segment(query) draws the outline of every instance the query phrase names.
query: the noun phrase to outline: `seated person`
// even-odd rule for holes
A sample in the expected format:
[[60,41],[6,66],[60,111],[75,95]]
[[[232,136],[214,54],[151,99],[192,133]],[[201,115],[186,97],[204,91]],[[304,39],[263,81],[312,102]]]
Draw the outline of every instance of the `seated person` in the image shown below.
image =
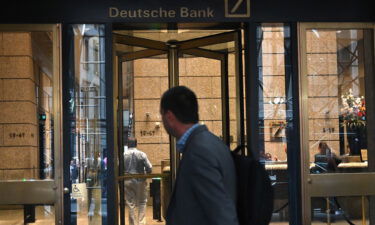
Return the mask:
[[315,155],[315,157],[314,162],[316,166],[314,168],[313,167],[311,172],[314,173],[333,172],[337,170],[337,165],[342,161],[335,155],[337,154],[333,153],[327,143],[323,141],[321,141],[318,146],[319,153]]

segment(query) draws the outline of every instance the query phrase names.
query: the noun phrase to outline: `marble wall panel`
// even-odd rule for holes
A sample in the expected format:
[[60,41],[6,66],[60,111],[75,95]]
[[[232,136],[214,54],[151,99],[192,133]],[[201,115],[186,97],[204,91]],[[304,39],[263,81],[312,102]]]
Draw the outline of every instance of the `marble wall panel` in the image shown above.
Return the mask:
[[308,75],[317,75],[324,74],[322,75],[329,74],[337,74],[337,54],[307,54],[307,71]]
[[310,140],[339,140],[339,120],[337,119],[310,119],[309,122],[310,127],[309,128],[309,133],[313,133],[313,137],[309,134]]
[[50,96],[54,95],[53,94],[53,88],[52,88],[53,86],[51,78],[46,74],[45,73],[41,73],[41,79],[40,86],[42,87],[43,91],[47,93]]
[[25,55],[30,56],[32,55],[31,34],[32,33],[26,32],[4,32],[3,35],[3,41],[2,39],[3,45],[3,53],[4,55],[15,56]]
[[307,45],[307,52],[310,53],[321,53],[328,52],[333,53],[337,51],[337,42],[336,33],[337,32],[333,31],[313,30],[315,31],[306,31]]
[[[284,52],[284,38],[282,37],[275,37],[271,36],[271,37],[263,39],[261,49],[262,47],[262,54],[268,54],[266,53],[276,54],[274,53],[283,54]],[[278,36],[277,34],[280,32],[273,32],[273,35]]]
[[[135,121],[161,121],[160,110],[160,101],[161,100],[158,99],[154,100],[135,100],[134,104],[134,108],[135,112],[134,113],[135,117]],[[146,115],[148,112],[149,116]]]
[[0,32],[0,56],[4,55],[3,44],[3,32]]
[[139,59],[134,61],[134,75],[135,77],[142,76],[168,76],[168,63],[167,59],[159,59],[148,58],[144,59]]
[[235,120],[231,120],[230,123],[230,136],[232,136],[232,141],[231,143],[237,144],[237,122]]
[[265,66],[263,65],[260,69],[260,73],[262,73],[264,75],[285,75],[285,67],[284,65],[274,66]]
[[34,103],[28,102],[0,102],[0,123],[28,123],[35,124],[37,123],[37,119],[36,106]]
[[285,119],[286,117],[286,105],[284,104],[264,104],[264,118],[267,119]]
[[[319,146],[319,141],[310,141],[309,144],[309,150],[308,148],[309,154],[309,158],[310,162],[314,162],[314,156],[319,153],[318,144]],[[331,151],[337,155],[338,157],[340,154],[340,145],[339,141],[326,141],[326,142],[331,149]]]
[[263,79],[263,96],[266,97],[285,97],[285,77],[283,76],[264,76]]
[[264,27],[262,28],[263,32],[263,39],[283,39],[284,37],[284,32],[283,27]]
[[215,82],[214,80],[213,82],[213,78],[220,79],[220,77],[189,77],[185,76],[187,77],[180,77],[179,83],[182,85],[186,86],[189,88],[196,94],[197,98],[210,98],[221,97],[219,96],[215,96],[214,93],[218,91],[215,89],[217,89],[221,90],[221,86],[217,87],[213,86]]
[[[222,94],[221,93],[221,77],[216,77],[216,76],[211,78],[212,84],[212,97],[217,98],[221,98]],[[229,89],[229,94],[231,91],[231,89]],[[231,79],[230,77],[229,79]]]
[[237,96],[236,85],[236,78],[233,76],[229,76],[228,79],[229,96],[231,98],[233,98]]
[[264,75],[284,75],[285,73],[285,56],[282,54],[263,54],[262,57],[262,61],[261,70],[260,72]]
[[153,173],[157,173],[160,172],[161,161],[166,159],[170,159],[170,151],[169,144],[138,144],[137,148],[146,153],[148,158],[150,161],[153,167]]
[[51,106],[52,100],[52,96],[49,96],[46,92],[42,92],[39,100],[40,100],[39,106],[46,112],[51,112],[52,110],[52,104]]
[[0,101],[4,100],[4,79],[0,79]]
[[142,98],[150,99],[150,98],[154,99],[158,99],[161,97],[162,93],[161,82],[166,80],[163,79],[163,80],[159,77],[152,77],[148,78],[144,77],[135,77],[134,80],[134,99],[144,99]]
[[228,53],[228,75],[230,76],[234,76],[235,74],[236,67],[235,66],[235,55],[234,53],[230,53],[229,55]]
[[[23,147],[5,147],[7,148],[0,147],[0,158],[1,156],[0,162],[1,168],[10,168],[13,170],[3,170],[0,174],[0,180],[13,180],[30,179],[34,179],[38,178],[37,161],[35,161],[37,153],[37,148]],[[29,169],[15,169],[17,168],[31,168]]]
[[161,82],[160,88],[161,86],[161,94],[159,98],[161,98],[161,95],[170,88],[169,87],[168,77],[161,77],[160,80],[161,78],[160,82]]
[[30,101],[34,103],[36,103],[36,93],[35,83],[30,79],[4,79],[3,82],[4,86],[3,91],[4,100],[9,101],[15,101],[13,100],[22,101]]
[[46,115],[46,119],[44,124],[45,126],[45,130],[48,131],[52,130],[53,127],[51,126],[51,122],[53,118],[52,117],[52,113],[47,112],[45,113]]
[[2,124],[0,124],[0,146],[3,146],[4,144],[4,125]]
[[206,122],[205,123],[205,124],[212,133],[219,137],[222,137],[222,121],[211,121],[210,123]]
[[338,90],[339,86],[338,81],[338,77],[336,76],[308,76],[308,95],[311,96],[338,96]]
[[221,99],[198,99],[199,108],[199,112],[200,120],[221,120],[221,114],[222,116],[221,109]]
[[[262,57],[262,66],[265,67],[269,66],[272,67],[280,67],[280,66],[284,67],[285,63],[285,56],[282,54],[263,54]],[[276,74],[272,74],[270,75],[274,75]]]
[[3,125],[4,131],[4,146],[32,146],[37,147],[38,145],[38,130],[36,125],[28,124],[5,124]]
[[320,29],[320,30],[313,29],[311,30],[307,30],[306,33],[306,39],[310,41],[311,40],[323,40],[321,41],[328,40],[336,40],[336,31],[328,30],[324,30]]
[[186,76],[217,76],[221,74],[221,66],[220,61],[216,60],[199,57],[196,57],[192,58],[187,58],[186,61],[186,70],[187,68]]
[[30,57],[26,56],[21,56],[23,57],[0,57],[0,78],[29,78],[33,80],[34,80],[34,76],[33,71],[34,68],[32,59]]
[[309,119],[308,122],[308,126],[309,140],[316,140],[315,135],[316,133],[314,131],[315,127],[314,125],[315,119]]
[[181,77],[186,76],[189,74],[188,70],[186,66],[187,66],[187,62],[188,58],[179,58],[179,75],[181,80]]
[[236,120],[237,118],[237,110],[236,99],[232,98],[230,98],[229,101],[229,116],[230,120]]
[[287,159],[287,154],[285,148],[286,150],[286,144],[282,142],[265,142],[265,152],[271,154],[273,162],[274,161],[286,161]]
[[[157,122],[151,121],[153,122],[138,122],[134,124],[135,130],[135,135],[137,139],[139,144],[144,143],[169,143],[169,136],[165,129],[164,129],[163,125],[161,121]],[[159,125],[159,128],[157,128],[156,123],[160,124]]]
[[308,108],[309,118],[323,118],[321,119],[328,118],[338,118],[339,114],[338,99],[336,98],[326,97],[328,98],[309,98],[308,101]]
[[8,147],[0,147],[0,162],[1,168],[37,168],[37,160],[36,162],[38,152],[37,147],[10,147],[6,146]]

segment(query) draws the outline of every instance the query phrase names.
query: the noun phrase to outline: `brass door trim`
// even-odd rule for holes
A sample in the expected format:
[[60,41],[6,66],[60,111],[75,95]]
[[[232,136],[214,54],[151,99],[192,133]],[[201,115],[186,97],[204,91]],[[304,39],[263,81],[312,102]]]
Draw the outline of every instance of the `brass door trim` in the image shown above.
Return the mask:
[[29,204],[54,204],[56,200],[57,195],[56,188],[54,180],[35,180],[31,181],[4,181],[0,182],[0,190],[1,196],[0,201],[0,205],[5,205],[16,204],[20,205]]
[[323,174],[319,175],[313,174],[311,175],[310,196],[313,197],[318,197],[323,196],[327,197],[332,196],[356,196],[371,195],[375,195],[375,173],[364,173],[342,174],[336,174],[333,173],[329,174]]

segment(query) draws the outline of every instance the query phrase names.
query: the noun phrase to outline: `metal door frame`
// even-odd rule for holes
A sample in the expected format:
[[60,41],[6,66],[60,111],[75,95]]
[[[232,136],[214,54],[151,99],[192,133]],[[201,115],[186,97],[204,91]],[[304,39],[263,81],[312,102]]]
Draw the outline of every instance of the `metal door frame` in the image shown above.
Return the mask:
[[[308,101],[307,64],[306,54],[307,50],[306,45],[306,29],[372,29],[374,34],[375,27],[373,23],[298,23],[299,35],[299,56],[300,102],[301,144],[301,165],[302,205],[302,212],[304,216],[303,224],[311,224],[311,198],[325,196],[360,196],[375,195],[375,174],[374,165],[370,164],[374,162],[374,153],[370,157],[368,169],[373,172],[360,173],[346,173],[314,174],[310,174],[309,165],[309,138],[308,107]],[[369,125],[367,129],[368,139],[368,152],[374,152],[375,148],[374,113],[374,94],[373,87],[375,79],[367,76],[366,81],[366,92],[367,116],[367,120]],[[370,207],[373,207],[372,204],[370,201]],[[373,220],[374,215],[370,216]]]
[[[117,112],[116,117],[114,124],[118,132],[115,132],[115,139],[119,138],[116,142],[122,145],[122,129],[117,125],[122,123],[123,119],[123,115],[117,107],[122,108],[122,96],[119,95],[122,93],[122,79],[120,75],[122,70],[122,62],[130,61],[164,54],[168,54],[168,72],[169,88],[179,85],[178,59],[180,54],[188,54],[194,56],[203,57],[221,61],[222,117],[223,124],[222,128],[223,140],[229,147],[230,141],[229,95],[228,64],[228,53],[204,49],[200,47],[229,42],[234,42],[235,50],[235,77],[236,95],[237,143],[243,146],[245,142],[244,127],[244,108],[243,77],[242,54],[242,30],[236,30],[198,38],[183,41],[167,42],[158,41],[127,35],[113,34],[113,43],[121,44],[129,46],[141,47],[147,49],[126,53],[121,53],[113,51],[114,63],[113,61],[115,81],[119,85],[114,89],[115,98],[118,97],[117,102],[114,107],[114,111]],[[178,165],[180,159],[180,155],[176,148],[176,139],[170,136],[171,185],[176,178]],[[120,191],[119,195],[120,201],[120,224],[125,224],[124,219],[123,183],[116,179],[116,183],[120,186]],[[119,168],[115,168],[116,178],[123,167],[123,156],[117,146],[117,155],[119,162]]]
[[61,60],[61,53],[60,49],[61,43],[61,24],[8,24],[6,25],[0,24],[0,32],[30,32],[37,31],[52,32],[53,52],[53,90],[54,138],[54,179],[36,180],[28,180],[24,181],[18,180],[12,180],[0,181],[0,193],[2,193],[2,197],[0,199],[0,205],[21,205],[25,204],[40,205],[45,204],[49,205],[54,204],[55,212],[55,224],[61,224],[62,222],[63,209],[62,196],[63,183],[62,176],[63,172],[62,167],[63,154],[62,129],[62,113],[61,99],[62,93]]

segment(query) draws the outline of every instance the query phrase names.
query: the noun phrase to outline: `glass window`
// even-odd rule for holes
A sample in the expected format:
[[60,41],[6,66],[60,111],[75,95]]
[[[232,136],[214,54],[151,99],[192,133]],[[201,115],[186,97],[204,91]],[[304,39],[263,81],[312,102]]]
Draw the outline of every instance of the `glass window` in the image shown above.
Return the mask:
[[107,193],[106,189],[107,175],[107,152],[106,113],[105,76],[104,25],[79,24],[71,26],[74,34],[74,77],[71,78],[72,82],[70,89],[70,124],[71,128],[70,139],[70,153],[71,157],[70,164],[70,180],[72,184],[71,191],[71,218],[73,224],[101,224],[106,218],[106,199]]
[[290,63],[289,56],[290,48],[284,43],[289,43],[290,39],[290,32],[289,27],[282,24],[263,24],[257,28],[258,57],[258,61],[257,65],[259,74],[259,123],[260,127],[259,138],[259,159],[265,163],[265,167],[269,175],[275,191],[274,202],[274,212],[271,224],[289,220],[288,211],[288,185],[287,162],[287,142],[286,129],[288,122],[292,117],[287,110],[287,103],[292,100],[287,93],[288,88],[286,86],[286,82],[288,75],[290,78]]
[[306,32],[308,100],[309,140],[310,172],[314,174],[332,172],[356,172],[367,171],[368,166],[367,159],[367,134],[365,77],[374,74],[368,74],[372,63],[368,63],[369,58],[367,54],[373,54],[371,41],[372,35],[371,30],[357,29],[308,29]]

